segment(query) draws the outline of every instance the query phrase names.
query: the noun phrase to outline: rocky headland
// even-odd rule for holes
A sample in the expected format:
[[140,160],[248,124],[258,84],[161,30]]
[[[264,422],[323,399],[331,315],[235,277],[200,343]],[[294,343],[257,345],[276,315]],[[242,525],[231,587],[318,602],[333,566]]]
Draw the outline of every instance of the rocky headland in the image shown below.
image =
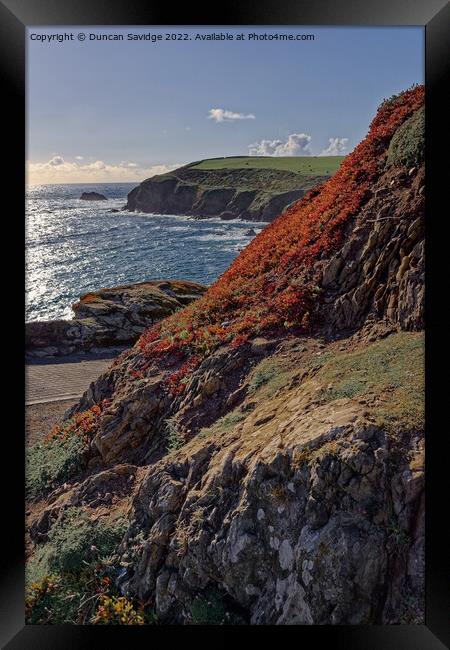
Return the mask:
[[150,281],[104,289],[85,294],[72,307],[75,316],[70,320],[37,321],[26,323],[26,353],[29,358],[38,358],[62,356],[79,352],[96,351],[103,348],[124,346],[133,344],[147,328],[203,295],[206,290],[205,286],[189,281],[177,280],[161,281]]
[[366,136],[331,179],[308,193],[263,230],[201,298],[145,331],[133,347],[120,355],[42,443],[29,449],[27,477],[29,547],[27,617],[28,623],[211,624],[354,624],[423,623],[424,601],[424,176],[423,87],[419,86],[384,101]]
[[305,195],[307,191],[328,179],[331,174],[306,173],[300,174],[292,171],[277,169],[262,169],[243,166],[239,169],[228,168],[218,169],[202,169],[197,161],[168,173],[147,179],[129,193],[126,208],[131,211],[162,214],[185,215],[201,218],[217,217],[224,220],[237,219],[252,221],[270,222],[289,205]]

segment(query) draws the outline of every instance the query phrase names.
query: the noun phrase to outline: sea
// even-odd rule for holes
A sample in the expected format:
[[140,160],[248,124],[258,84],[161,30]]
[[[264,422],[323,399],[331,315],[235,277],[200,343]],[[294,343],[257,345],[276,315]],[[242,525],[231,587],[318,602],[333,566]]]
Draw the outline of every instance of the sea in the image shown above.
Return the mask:
[[[225,222],[218,219],[195,219],[191,217],[140,213],[124,211],[128,193],[138,184],[134,183],[113,183],[109,184],[60,184],[28,186],[26,193],[26,321],[72,318],[71,306],[84,293],[118,285],[156,279],[183,279],[209,284],[216,280],[254,236],[247,233],[251,228],[257,233],[267,224],[234,220]],[[79,199],[83,191],[97,191],[107,197],[107,201],[92,202]]]

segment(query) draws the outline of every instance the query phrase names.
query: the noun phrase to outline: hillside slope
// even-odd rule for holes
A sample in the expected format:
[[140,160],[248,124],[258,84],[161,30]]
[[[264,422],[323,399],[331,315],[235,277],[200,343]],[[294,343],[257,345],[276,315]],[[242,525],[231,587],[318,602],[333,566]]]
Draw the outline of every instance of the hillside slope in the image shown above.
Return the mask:
[[286,163],[284,159],[248,158],[231,158],[207,160],[190,164],[165,174],[149,178],[131,191],[128,196],[127,209],[133,211],[151,212],[163,214],[190,215],[200,218],[217,217],[224,219],[239,218],[245,220],[270,222],[286,207],[303,196],[310,189],[326,180],[340,163],[341,157],[320,158],[306,158],[307,162],[295,165],[296,159],[292,159]]
[[[81,557],[106,581],[99,609],[88,613],[81,604],[71,616],[81,622],[111,622],[116,615],[112,603],[121,602],[134,622],[154,620],[166,623],[347,624],[423,622],[424,472],[423,372],[424,244],[423,87],[416,87],[382,103],[366,137],[329,181],[309,193],[262,231],[202,298],[152,328],[90,388],[66,420],[29,459],[30,534],[34,544],[28,572],[42,580],[49,571],[61,576],[61,553],[76,522],[87,515],[105,528],[122,515],[125,521],[112,549],[97,543]],[[50,593],[46,582],[38,582],[29,603],[28,622],[44,622],[43,599],[49,612],[56,612],[65,589],[57,579]],[[77,565],[69,574],[79,581]]]

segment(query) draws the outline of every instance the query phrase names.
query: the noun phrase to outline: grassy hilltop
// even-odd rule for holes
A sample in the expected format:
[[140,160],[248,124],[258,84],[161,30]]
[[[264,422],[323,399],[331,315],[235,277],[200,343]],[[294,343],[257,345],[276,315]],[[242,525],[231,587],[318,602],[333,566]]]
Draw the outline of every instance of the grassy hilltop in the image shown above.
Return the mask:
[[339,167],[345,156],[302,156],[294,157],[286,156],[282,157],[268,156],[237,156],[235,157],[228,157],[207,159],[193,165],[192,169],[210,170],[223,169],[273,169],[292,172],[306,176],[315,175],[332,175]]

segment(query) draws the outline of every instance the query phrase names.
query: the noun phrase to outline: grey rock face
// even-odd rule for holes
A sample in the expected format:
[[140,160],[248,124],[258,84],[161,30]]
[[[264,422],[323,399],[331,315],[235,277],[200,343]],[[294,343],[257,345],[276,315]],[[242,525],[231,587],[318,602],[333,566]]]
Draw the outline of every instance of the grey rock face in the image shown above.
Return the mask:
[[195,169],[190,165],[161,176],[156,176],[146,180],[128,194],[127,210],[134,211],[188,215],[198,218],[218,217],[224,220],[240,218],[244,220],[271,222],[291,204],[303,197],[308,190],[326,180],[328,176],[318,176],[304,177],[289,171],[273,170],[254,170],[250,169],[234,170],[214,170],[213,174],[206,170]]
[[350,331],[362,326],[367,319],[374,321],[385,319],[394,326],[407,330],[419,330],[424,328],[424,276],[425,272],[424,245],[425,224],[424,215],[424,198],[420,190],[424,182],[424,168],[417,169],[410,175],[407,188],[391,189],[388,197],[375,191],[374,195],[351,225],[348,238],[341,251],[322,265],[322,285],[326,291],[324,304],[320,309],[321,319],[326,319],[328,331]]
[[204,294],[206,287],[193,282],[171,280],[173,281],[152,281],[106,289],[82,296],[79,302],[72,306],[75,316],[74,320],[42,321],[26,323],[26,352],[31,357],[59,356],[75,352],[115,346],[130,345],[136,341],[145,329]]

